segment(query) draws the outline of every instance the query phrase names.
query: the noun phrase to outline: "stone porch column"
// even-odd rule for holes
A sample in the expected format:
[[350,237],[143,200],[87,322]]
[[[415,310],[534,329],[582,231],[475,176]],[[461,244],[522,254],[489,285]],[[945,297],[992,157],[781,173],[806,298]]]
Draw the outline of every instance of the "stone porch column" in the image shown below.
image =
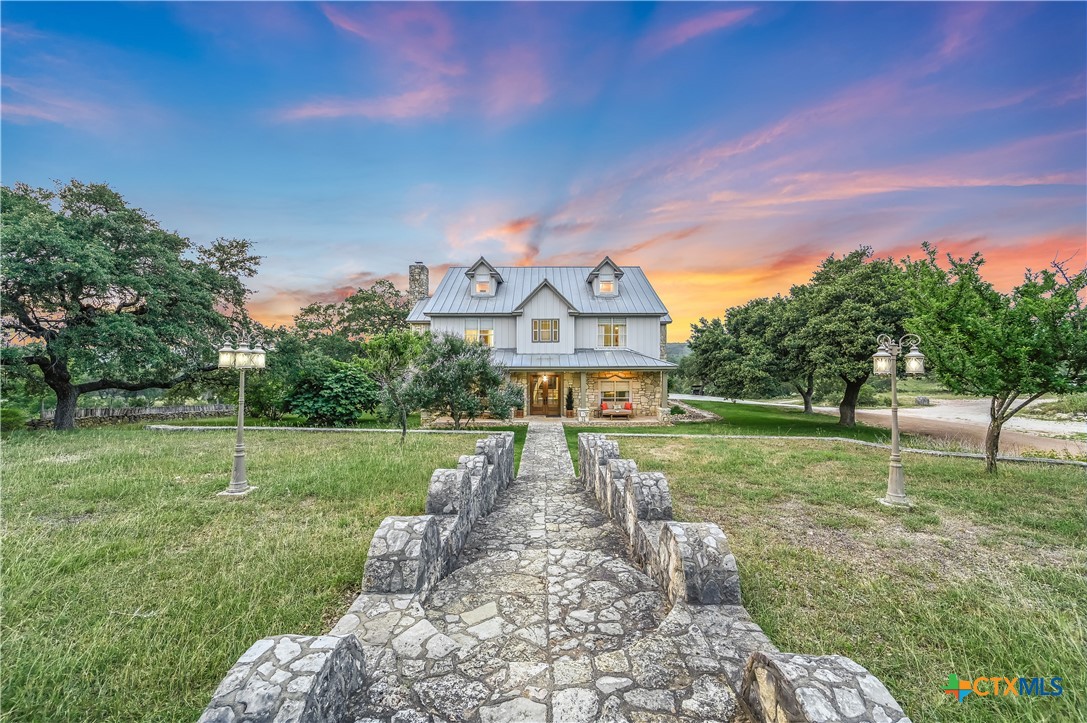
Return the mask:
[[577,410],[578,422],[587,424],[589,412],[587,396],[587,379],[586,372],[582,371],[580,374],[580,390],[579,407]]

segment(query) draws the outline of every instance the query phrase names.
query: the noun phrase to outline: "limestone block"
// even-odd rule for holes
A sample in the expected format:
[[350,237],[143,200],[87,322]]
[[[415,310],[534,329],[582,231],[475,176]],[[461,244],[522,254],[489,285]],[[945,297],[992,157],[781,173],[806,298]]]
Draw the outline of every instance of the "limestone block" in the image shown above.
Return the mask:
[[470,524],[474,524],[493,504],[497,492],[491,486],[490,466],[485,455],[462,455],[459,459],[458,468],[467,470],[471,480],[470,490],[466,498],[465,506],[469,519]]
[[[604,473],[601,478],[596,491],[597,500],[602,510],[611,517],[622,523],[626,512],[625,496],[626,482],[631,475],[637,473],[637,465],[633,460],[623,459],[609,459],[603,469]],[[619,488],[625,491],[622,496],[617,496],[616,492]],[[616,482],[623,483],[617,486]]]
[[426,593],[440,577],[444,565],[441,553],[441,538],[440,527],[433,514],[413,517],[392,516],[385,518],[373,538],[365,565],[363,587],[364,591],[393,593],[402,592]]
[[464,508],[469,496],[471,488],[471,483],[467,469],[436,469],[433,473],[429,485],[426,506],[426,513],[440,515],[456,514]]
[[754,720],[793,723],[859,723],[873,721],[892,723],[910,723],[901,707],[882,683],[862,666],[843,656],[810,656],[760,651],[752,654],[745,667],[740,696],[741,705]]
[[741,601],[739,578],[735,558],[729,549],[727,538],[717,525],[710,523],[684,523],[670,522],[661,528],[658,552],[659,560],[652,568],[657,580],[666,591],[670,601],[684,600],[690,603],[740,605]]
[[237,723],[311,723],[342,720],[347,716],[348,702],[363,688],[365,663],[362,645],[353,635],[344,637],[283,635],[261,639],[242,655],[218,687],[198,723],[229,721]]
[[636,528],[638,520],[671,520],[673,515],[672,503],[667,481],[664,475],[658,472],[647,472],[639,473],[635,471],[627,477],[625,508],[625,527],[629,539],[634,540]]

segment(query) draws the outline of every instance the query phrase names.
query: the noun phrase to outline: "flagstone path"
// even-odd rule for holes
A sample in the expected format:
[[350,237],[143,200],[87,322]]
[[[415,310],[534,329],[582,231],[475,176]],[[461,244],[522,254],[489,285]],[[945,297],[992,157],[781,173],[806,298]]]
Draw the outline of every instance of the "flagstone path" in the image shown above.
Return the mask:
[[356,611],[331,634],[355,633],[366,649],[367,684],[364,697],[355,702],[355,722],[438,723],[442,721],[558,723],[738,720],[734,695],[743,665],[751,651],[775,649],[739,606],[689,606],[681,602],[670,610],[659,586],[628,561],[624,536],[577,481],[561,424],[532,422],[516,479],[500,496],[494,510],[475,524],[453,572],[439,583],[425,601],[398,596]]

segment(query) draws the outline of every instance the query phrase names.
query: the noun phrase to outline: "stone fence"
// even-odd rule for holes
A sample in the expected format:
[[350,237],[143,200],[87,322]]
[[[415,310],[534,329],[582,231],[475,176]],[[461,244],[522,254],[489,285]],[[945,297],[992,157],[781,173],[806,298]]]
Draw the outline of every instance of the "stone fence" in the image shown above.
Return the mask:
[[[241,656],[218,687],[198,723],[337,723],[353,720],[348,705],[364,686],[366,669],[364,650],[356,633],[363,619],[386,615],[399,619],[399,612],[423,604],[434,585],[450,571],[476,521],[491,510],[498,494],[514,480],[514,434],[508,431],[491,435],[476,442],[475,454],[461,456],[456,469],[436,469],[431,478],[424,516],[387,516],[373,536],[364,569],[361,594],[328,636],[280,635],[259,640]],[[431,651],[456,645],[423,619],[413,635]]]
[[[748,614],[742,609],[740,585],[735,556],[731,553],[726,536],[716,524],[674,522],[668,481],[660,472],[640,472],[633,460],[619,458],[619,444],[602,434],[581,433],[578,440],[580,479],[588,492],[594,494],[602,510],[625,531],[633,559],[663,588],[670,606],[689,605],[694,609],[719,608],[725,615]],[[843,656],[805,656],[779,652],[753,623],[748,622],[751,647],[741,674],[733,678],[741,707],[754,723],[908,723],[908,718],[884,685],[863,667]]]
[[[95,426],[143,421],[151,419],[160,419],[164,420],[226,415],[234,413],[236,408],[232,405],[214,404],[204,405],[100,408],[77,408],[75,416],[78,426]],[[52,426],[55,410],[46,410],[41,418],[28,420],[27,428],[44,428]]]

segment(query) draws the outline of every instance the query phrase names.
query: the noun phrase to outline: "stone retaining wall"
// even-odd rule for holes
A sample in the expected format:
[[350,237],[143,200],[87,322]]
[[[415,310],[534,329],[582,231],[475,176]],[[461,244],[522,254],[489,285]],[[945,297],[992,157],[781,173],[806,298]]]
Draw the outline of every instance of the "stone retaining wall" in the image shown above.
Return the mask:
[[[579,477],[586,490],[595,496],[602,510],[626,532],[633,559],[665,590],[669,604],[689,606],[696,616],[698,610],[743,611],[736,561],[723,531],[713,523],[685,523],[672,520],[672,502],[664,474],[640,472],[633,460],[619,458],[619,444],[599,433],[581,433],[578,440]],[[754,723],[859,723],[866,720],[882,723],[909,723],[901,708],[879,680],[856,662],[841,656],[805,656],[779,652],[767,643],[747,656],[741,683],[734,681],[741,707]],[[763,633],[751,622],[752,649]]]
[[[80,408],[76,410],[76,427],[86,427],[128,423],[151,420],[167,420],[222,416],[234,413],[236,408],[232,405],[223,405],[207,405],[164,407],[96,408]],[[27,420],[26,425],[28,429],[43,429],[52,428],[54,421],[54,410],[48,410],[44,418]]]
[[[391,516],[384,519],[372,539],[363,574],[362,592],[328,636],[313,637],[285,635],[261,639],[242,655],[218,688],[198,723],[347,723],[354,719],[348,708],[350,699],[363,687],[366,675],[363,648],[355,634],[362,617],[388,616],[392,625],[404,609],[420,607],[435,584],[450,571],[474,523],[492,509],[498,493],[512,482],[514,475],[514,433],[505,431],[476,441],[475,454],[461,456],[456,469],[436,469],[431,479],[424,516]],[[413,639],[435,655],[452,650],[456,645],[428,625],[418,624]]]

